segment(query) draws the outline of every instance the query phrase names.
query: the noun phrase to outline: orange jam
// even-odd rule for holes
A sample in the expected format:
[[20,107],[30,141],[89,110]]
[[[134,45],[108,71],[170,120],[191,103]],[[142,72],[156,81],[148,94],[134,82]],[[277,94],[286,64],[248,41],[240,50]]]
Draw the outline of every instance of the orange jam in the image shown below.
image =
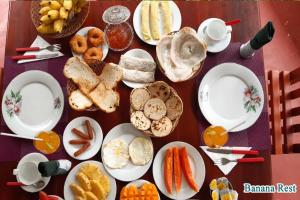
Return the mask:
[[221,126],[210,126],[206,129],[205,130],[203,136],[204,143],[208,146],[208,147],[213,148],[217,147],[216,148],[224,146],[227,143],[228,139],[228,133],[226,129]]
[[105,31],[107,40],[110,48],[113,50],[120,51],[125,49],[129,47],[132,41],[133,37],[132,29],[130,25],[128,23],[124,22],[125,23],[117,24],[112,24],[108,25]]
[[60,138],[58,134],[52,131],[47,131],[49,132],[44,131],[40,133],[35,137],[38,138],[43,139],[43,141],[39,141],[35,140],[34,141],[33,143],[35,148],[41,152],[45,154],[51,154],[57,151],[60,146]]

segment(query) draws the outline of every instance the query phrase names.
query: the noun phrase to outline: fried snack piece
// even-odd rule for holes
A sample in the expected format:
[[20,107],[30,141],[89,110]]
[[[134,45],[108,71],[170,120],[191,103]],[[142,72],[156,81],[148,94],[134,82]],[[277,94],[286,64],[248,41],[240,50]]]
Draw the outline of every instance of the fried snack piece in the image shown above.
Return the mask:
[[76,174],[76,178],[80,184],[82,188],[86,191],[90,191],[91,189],[91,185],[90,181],[86,175],[84,173],[80,172]]
[[71,183],[70,186],[70,188],[76,197],[77,196],[82,197],[84,200],[85,198],[85,191],[78,185],[74,183]]
[[[86,200],[98,200],[97,196],[95,194],[91,192],[85,192],[86,198]],[[99,199],[101,200],[100,197]]]
[[109,192],[106,192],[104,188],[100,183],[99,181],[93,180],[91,182],[91,186],[92,190],[91,190],[94,195],[95,193],[95,196],[97,196],[99,200],[105,200],[108,193]]

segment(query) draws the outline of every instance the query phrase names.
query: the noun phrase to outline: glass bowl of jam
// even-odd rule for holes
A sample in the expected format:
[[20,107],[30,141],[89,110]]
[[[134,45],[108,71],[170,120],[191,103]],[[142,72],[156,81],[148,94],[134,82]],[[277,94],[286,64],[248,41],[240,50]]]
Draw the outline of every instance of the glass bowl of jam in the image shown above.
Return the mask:
[[133,40],[133,30],[131,26],[127,21],[130,17],[130,13],[129,9],[123,6],[118,5],[116,6],[112,6],[105,10],[102,17],[103,21],[107,24],[104,31],[105,35],[105,38],[108,44],[110,49],[114,51],[122,51],[128,48],[131,44]]

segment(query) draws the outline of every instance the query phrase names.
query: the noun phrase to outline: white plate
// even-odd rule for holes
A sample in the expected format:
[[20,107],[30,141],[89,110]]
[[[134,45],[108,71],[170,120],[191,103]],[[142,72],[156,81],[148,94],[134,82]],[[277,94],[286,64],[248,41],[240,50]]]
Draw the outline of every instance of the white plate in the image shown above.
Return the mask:
[[73,168],[69,173],[65,181],[64,186],[64,196],[65,200],[69,200],[74,199],[74,195],[69,186],[72,183],[78,183],[76,179],[76,173],[78,172],[82,165],[86,164],[87,163],[92,163],[97,165],[103,173],[109,177],[110,183],[110,191],[106,199],[107,200],[115,200],[116,198],[117,188],[115,179],[110,176],[106,171],[104,168],[102,163],[97,161],[89,160],[90,161],[85,161],[80,163]]
[[[101,128],[99,124],[94,119],[87,117],[82,116],[84,117],[79,117],[72,120],[67,126],[64,131],[63,137],[63,141],[64,147],[67,153],[73,158],[79,160],[85,160],[89,159],[97,154],[100,149],[103,139],[103,133]],[[80,149],[81,145],[77,145],[69,144],[69,141],[75,139],[80,139],[77,135],[73,134],[71,130],[74,128],[76,128],[81,131],[87,134],[87,132],[85,124],[85,120],[89,120],[94,131],[94,137],[93,139],[89,141],[91,145],[90,146],[87,150],[77,157],[73,156],[75,152]]]
[[209,18],[202,22],[199,27],[197,32],[198,36],[204,40],[207,43],[208,49],[207,48],[208,52],[210,52],[215,53],[223,51],[229,44],[231,40],[231,33],[228,33],[224,39],[220,41],[214,41],[208,38],[204,32],[203,31],[204,27],[206,27],[208,23],[212,20],[213,20],[218,18]]
[[58,196],[54,195],[49,195],[47,196],[54,197],[58,198],[58,200],[64,200],[64,199]]
[[[202,80],[198,92],[198,100],[201,111],[206,119],[213,125],[218,125],[222,126],[228,130],[239,124],[242,124],[231,131],[234,132],[243,130],[253,125],[260,115],[262,111],[264,103],[264,96],[262,87],[260,81],[252,71],[241,65],[234,63],[223,63],[216,66],[209,71],[207,73]],[[250,88],[254,89],[251,93],[247,92]],[[253,108],[249,106],[254,106],[254,110]]]
[[[153,60],[151,61],[155,62],[152,56],[146,51],[142,49],[132,49],[128,51],[123,55],[125,55],[139,58],[143,58]],[[148,84],[150,83],[138,83],[125,80],[123,80],[123,83],[129,87],[132,88],[140,88],[144,87]]]
[[[43,154],[37,153],[32,153],[25,155],[19,162],[17,167],[16,168],[23,163],[28,162],[35,162],[37,165],[40,162],[47,162],[48,160]],[[33,193],[38,192],[42,190],[46,187],[49,182],[51,177],[42,177],[42,179],[45,183],[45,185],[43,187],[39,188],[37,188],[33,186],[21,186],[22,189],[28,192],[29,192]],[[16,175],[17,181],[20,181],[18,177]]]
[[61,87],[55,78],[46,72],[36,70],[32,70],[20,74],[13,79],[6,88],[2,101],[2,112],[4,120],[12,132],[21,135],[33,137],[42,131],[49,131],[53,129],[60,119],[63,112],[64,104],[64,96]]
[[[144,40],[143,36],[141,32],[141,13],[142,1],[141,1],[136,8],[133,17],[133,23],[134,29],[139,38],[146,43],[152,45],[157,45],[157,44],[159,40],[151,40],[153,39],[148,40]],[[170,5],[172,12],[172,31],[177,31],[180,29],[182,20],[180,11],[178,7],[175,2],[171,1],[170,0]],[[163,26],[162,21],[164,20],[160,20],[161,24],[160,23],[160,27],[161,37],[163,34]]]
[[[140,131],[133,127],[131,123],[124,123],[116,126],[109,131],[105,137],[103,143],[101,151],[102,159],[103,162],[103,149],[104,145],[108,143],[110,141],[117,138],[122,139],[129,145],[132,140],[136,137],[143,137],[151,141],[152,144],[152,142],[150,137],[146,136]],[[151,165],[153,158],[152,156],[152,158],[146,165],[142,166],[140,166],[132,164],[130,160],[129,160],[127,165],[124,167],[120,169],[114,169],[110,168],[104,164],[105,169],[115,178],[122,181],[127,181],[127,182],[135,180],[141,177],[147,172]]]
[[[104,36],[104,42],[103,44],[98,46],[98,48],[101,48],[103,53],[103,55],[101,61],[103,61],[106,57],[108,53],[109,48]],[[91,27],[85,27],[79,30],[76,34],[76,35],[80,35],[85,37],[87,38],[88,31],[93,28],[97,28],[98,27],[94,27],[90,26]],[[83,55],[82,54],[78,54],[72,51],[72,49],[71,49],[73,57],[74,56],[76,56],[82,59],[83,59]]]
[[205,179],[205,165],[203,160],[200,154],[197,149],[194,148],[194,147],[187,143],[178,141],[176,141],[167,144],[160,149],[156,155],[156,156],[153,163],[153,177],[156,185],[161,192],[168,197],[172,199],[188,199],[194,196],[197,192],[191,189],[185,179],[184,175],[182,173],[182,183],[181,188],[179,193],[176,193],[174,183],[173,190],[174,192],[171,194],[168,193],[165,186],[164,179],[164,163],[165,153],[168,148],[177,146],[178,147],[186,147],[188,153],[190,166],[191,166],[192,173],[196,182],[198,187],[201,189]]
[[[151,183],[149,181],[141,179],[133,181],[129,183],[124,187],[129,187],[130,185],[134,185],[138,188],[142,187],[142,185],[146,183]],[[158,200],[160,200],[160,197],[158,192]]]

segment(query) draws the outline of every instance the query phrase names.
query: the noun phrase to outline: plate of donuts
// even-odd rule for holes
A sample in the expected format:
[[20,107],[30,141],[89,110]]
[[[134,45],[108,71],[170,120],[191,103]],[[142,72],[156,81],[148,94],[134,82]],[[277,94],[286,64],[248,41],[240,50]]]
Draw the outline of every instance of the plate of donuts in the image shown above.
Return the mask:
[[94,61],[103,61],[107,55],[108,53],[109,48],[104,36],[104,32],[98,28],[96,27],[88,26],[90,27],[85,27],[79,30],[71,39],[69,43],[73,56],[75,56],[79,57],[89,64]]

